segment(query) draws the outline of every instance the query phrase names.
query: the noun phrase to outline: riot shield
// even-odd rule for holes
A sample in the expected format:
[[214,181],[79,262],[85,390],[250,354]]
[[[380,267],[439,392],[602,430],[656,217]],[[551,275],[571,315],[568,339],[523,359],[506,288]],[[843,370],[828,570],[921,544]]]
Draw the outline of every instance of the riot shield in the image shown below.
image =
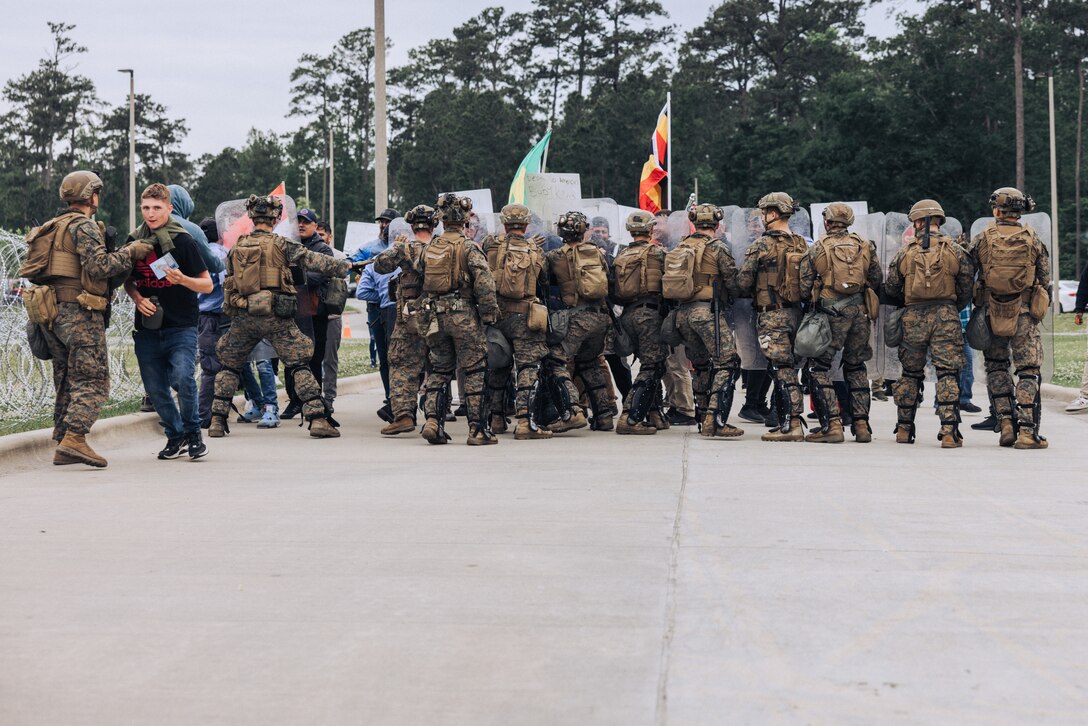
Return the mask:
[[414,239],[414,233],[404,217],[398,217],[389,223],[388,234],[388,239],[391,243],[396,240],[399,236],[403,235],[409,239]]
[[[879,260],[884,241],[885,231],[885,213],[877,213],[856,215],[854,223],[848,228],[863,238],[872,241],[876,248]],[[873,357],[867,364],[868,374],[871,379],[878,379],[883,377],[883,369],[884,361],[880,353],[884,348],[882,318],[882,313],[877,322],[870,330],[870,344],[874,353]],[[881,258],[881,269],[886,271],[886,265]]]
[[[245,209],[246,199],[225,201],[216,207],[215,218],[221,242],[226,249],[231,249],[239,237],[253,231],[253,225]],[[283,205],[283,211],[273,231],[278,235],[300,242],[297,224],[295,201],[289,196],[284,195],[279,197]]]
[[[767,361],[762,353],[758,342],[752,298],[742,298],[734,302],[726,318],[730,316],[742,369],[749,370],[764,370],[767,366]],[[759,209],[734,208],[728,224],[727,243],[738,269],[742,266],[748,249],[755,240],[761,236],[765,229]]]
[[805,238],[807,244],[811,246],[814,241],[812,220],[807,209],[801,208],[791,216],[788,223],[790,231]]
[[940,228],[943,233],[955,239],[959,237],[963,232],[963,227],[959,220],[953,217],[947,217],[945,223]]
[[[1054,335],[1055,329],[1054,304],[1049,307],[1046,317],[1039,323],[1039,331],[1043,349],[1043,362],[1041,368],[1041,374],[1043,382],[1049,382],[1053,376],[1054,370]],[[1043,243],[1047,250],[1050,263],[1047,282],[1049,283],[1053,275],[1053,260],[1050,255],[1052,248],[1052,228],[1049,214],[1041,212],[1022,215],[1021,221],[1023,225],[1032,229]],[[977,219],[971,226],[971,236],[972,240],[986,228],[996,223],[993,217]],[[976,363],[982,359],[983,355],[979,353],[975,355]],[[1058,295],[1056,289],[1051,295]]]
[[680,240],[692,233],[694,229],[688,217],[687,211],[675,211],[669,215],[667,223],[667,249],[672,250],[679,244]]
[[606,198],[582,199],[580,205],[572,208],[580,210],[586,215],[589,225],[587,238],[605,252],[610,262],[618,254],[620,238],[626,236],[626,242],[630,242],[630,236],[625,229],[625,219],[621,219],[618,205],[614,200]]
[[[878,246],[879,259],[886,278],[889,265],[906,241],[913,237],[913,228],[906,214],[892,212],[884,215],[883,238]],[[877,344],[874,350],[879,375],[888,380],[898,380],[901,376],[902,370],[898,357],[897,348],[888,347],[884,342],[883,328],[886,317],[894,308],[886,305],[881,305],[876,327],[876,336]]]

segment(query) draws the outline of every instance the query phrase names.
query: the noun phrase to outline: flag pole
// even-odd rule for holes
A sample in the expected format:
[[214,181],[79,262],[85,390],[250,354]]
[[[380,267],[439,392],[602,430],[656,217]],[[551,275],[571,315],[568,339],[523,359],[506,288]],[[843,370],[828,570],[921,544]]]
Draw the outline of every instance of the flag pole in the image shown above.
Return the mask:
[[672,209],[672,178],[673,174],[672,161],[672,156],[673,136],[671,130],[672,121],[671,102],[671,92],[667,92],[667,127],[668,131],[667,148],[667,208]]
[[[546,167],[548,155],[550,147],[550,137],[548,143],[545,147],[541,162],[541,173],[546,173]],[[545,136],[547,137],[552,131],[552,122],[549,120]]]

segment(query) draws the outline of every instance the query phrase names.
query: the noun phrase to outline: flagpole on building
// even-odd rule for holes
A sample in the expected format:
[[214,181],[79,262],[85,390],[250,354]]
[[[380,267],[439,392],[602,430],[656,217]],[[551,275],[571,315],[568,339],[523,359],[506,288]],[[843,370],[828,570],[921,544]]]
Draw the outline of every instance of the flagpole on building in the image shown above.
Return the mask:
[[671,102],[671,92],[667,92],[667,126],[668,130],[667,147],[667,208],[672,210],[672,179],[673,175],[672,160],[672,156],[673,136],[671,130],[672,121]]
[[[550,148],[550,139],[549,142],[545,147],[542,158],[541,163],[541,173],[546,173],[546,166],[548,157],[548,153]],[[552,129],[552,124],[551,120],[549,120],[545,136],[547,137],[551,133]]]

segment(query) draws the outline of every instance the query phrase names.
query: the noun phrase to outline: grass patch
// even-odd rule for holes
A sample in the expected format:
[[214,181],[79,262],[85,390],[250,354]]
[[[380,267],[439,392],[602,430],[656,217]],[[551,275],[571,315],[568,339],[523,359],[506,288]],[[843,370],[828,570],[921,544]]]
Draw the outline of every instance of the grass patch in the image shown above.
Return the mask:
[[1056,385],[1076,388],[1080,388],[1088,342],[1088,325],[1075,326],[1073,314],[1066,313],[1055,317],[1054,357],[1054,375],[1051,382]]

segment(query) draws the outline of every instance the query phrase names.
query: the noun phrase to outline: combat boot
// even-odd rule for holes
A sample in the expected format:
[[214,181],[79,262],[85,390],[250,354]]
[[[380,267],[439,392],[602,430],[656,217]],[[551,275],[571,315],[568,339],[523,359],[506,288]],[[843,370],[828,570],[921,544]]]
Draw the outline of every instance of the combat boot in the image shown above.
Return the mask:
[[62,452],[58,449],[55,449],[54,455],[52,463],[59,466],[64,465],[82,463],[80,459]]
[[823,429],[814,431],[805,436],[805,441],[819,443],[843,443],[845,439],[843,431],[843,425],[841,419],[836,418],[830,420],[827,427]]
[[506,417],[502,414],[492,413],[490,416],[491,430],[494,435],[507,433],[508,429],[508,423]]
[[414,431],[416,423],[414,419],[407,415],[403,415],[398,417],[390,423],[389,423],[380,430],[380,434],[386,436],[396,435],[402,433]]
[[1023,450],[1028,449],[1044,449],[1048,448],[1048,444],[1047,440],[1037,435],[1032,427],[1025,426],[1021,426],[1018,438],[1012,448]]
[[614,426],[612,413],[606,414],[594,417],[592,429],[598,431],[613,431]]
[[941,448],[958,448],[962,447],[962,437],[958,432],[955,427],[948,425],[942,425],[938,435],[938,438],[941,443]]
[[85,440],[85,435],[68,432],[57,447],[57,452],[75,459],[79,462],[96,468],[105,468],[108,464],[107,460],[96,453]]
[[898,424],[895,431],[896,437],[896,443],[903,444],[914,444],[914,434],[912,425],[902,424]]
[[658,429],[648,421],[643,421],[632,424],[628,423],[628,412],[623,412],[615,429],[617,434],[624,435],[651,435],[656,434]]
[[514,440],[550,439],[553,435],[552,432],[542,428],[532,429],[527,418],[519,418],[516,424],[514,432]]
[[448,438],[440,428],[437,418],[428,418],[421,431],[421,436],[429,443],[435,445],[445,444]]
[[325,417],[314,418],[310,421],[309,432],[310,436],[314,438],[337,438],[341,435],[338,429],[333,426]]
[[[771,442],[803,442],[806,438],[803,430],[801,417],[797,416],[791,416],[789,420],[788,427],[781,427],[777,430],[773,430],[761,436],[761,440]],[[840,425],[840,437],[841,435],[841,423]]]
[[872,431],[867,420],[855,420],[853,427],[853,432],[855,439],[858,443],[870,443],[872,440]]
[[664,430],[669,429],[671,425],[666,417],[660,411],[655,409],[650,411],[647,416],[647,421],[651,423],[657,430]]
[[999,420],[998,425],[999,435],[999,445],[1003,447],[1011,447],[1016,443],[1017,437],[1011,416],[1002,416]]
[[229,430],[227,426],[225,415],[221,415],[213,414],[211,418],[208,430],[208,438],[222,438]]
[[549,424],[547,428],[554,433],[560,433],[588,426],[588,421],[581,410],[577,410],[565,421],[561,419]]
[[721,426],[716,426],[716,413],[710,412],[703,416],[702,423],[699,432],[701,436],[712,438],[732,438],[741,436],[744,432],[742,429],[727,423]]
[[492,435],[488,435],[487,432],[479,430],[476,424],[471,424],[469,428],[469,435],[466,444],[471,446],[497,445],[498,439]]

